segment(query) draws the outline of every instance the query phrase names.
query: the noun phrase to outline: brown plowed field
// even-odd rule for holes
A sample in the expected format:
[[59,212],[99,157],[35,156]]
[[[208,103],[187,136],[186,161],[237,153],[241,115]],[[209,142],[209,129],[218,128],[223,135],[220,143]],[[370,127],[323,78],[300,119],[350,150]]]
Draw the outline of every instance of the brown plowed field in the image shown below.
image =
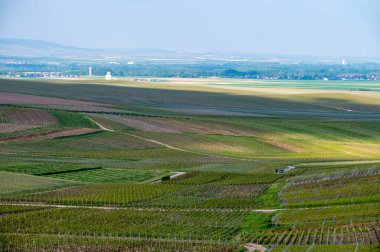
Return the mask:
[[58,130],[53,130],[49,131],[36,133],[33,133],[24,135],[8,137],[1,139],[0,137],[0,143],[10,142],[25,141],[29,141],[39,139],[43,137],[53,133],[58,132]]
[[7,108],[3,110],[6,115],[9,119],[10,123],[15,124],[37,125],[52,125],[57,124],[57,120],[56,119],[52,114],[47,111],[42,110],[24,109],[19,109]]
[[102,130],[97,129],[87,128],[81,128],[79,129],[73,129],[57,132],[56,132],[46,135],[46,137],[51,139],[64,137],[73,136],[77,136],[92,133],[97,132]]
[[16,93],[0,92],[0,103],[5,104],[24,104],[55,105],[99,105],[99,104],[88,102],[73,100],[69,100],[57,98],[39,96],[23,94]]
[[1,123],[0,124],[0,133],[5,133],[19,131],[34,128],[39,127],[39,125],[35,125],[19,124]]
[[16,93],[0,92],[0,104],[19,104],[42,105],[49,105],[49,108],[61,109],[77,111],[88,111],[99,112],[103,111],[108,112],[125,112],[127,111],[104,107],[102,107],[106,105],[99,103],[89,102],[74,100],[56,98],[40,96],[23,94]]
[[273,140],[269,140],[271,141],[264,141],[267,143],[271,145],[287,151],[295,152],[296,153],[301,153],[306,151],[302,149],[285,143],[279,141]]

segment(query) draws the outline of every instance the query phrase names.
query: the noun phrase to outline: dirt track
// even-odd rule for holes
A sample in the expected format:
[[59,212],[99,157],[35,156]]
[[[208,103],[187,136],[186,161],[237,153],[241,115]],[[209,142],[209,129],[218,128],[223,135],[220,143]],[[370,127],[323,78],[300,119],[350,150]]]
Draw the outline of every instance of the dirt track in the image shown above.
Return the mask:
[[[169,149],[188,153],[193,154],[207,156],[216,158],[220,158],[230,160],[248,161],[252,161],[252,159],[238,158],[228,157],[217,155],[204,153],[191,151],[176,147],[156,140],[144,137],[129,133],[122,132],[123,134],[140,139],[146,141],[162,146]],[[94,120],[88,117],[85,118],[87,118],[96,124],[103,130],[112,132],[116,132],[117,131],[107,128]]]
[[251,211],[261,213],[270,213],[282,210],[289,210],[287,209],[214,209],[210,208],[206,209],[202,208],[196,209],[198,208],[186,208],[180,209],[176,208],[170,209],[172,208],[160,208],[130,207],[108,206],[97,206],[75,205],[66,205],[50,204],[46,204],[38,202],[35,203],[31,202],[20,203],[8,202],[1,202],[0,205],[17,206],[28,206],[41,207],[64,208],[84,208],[89,209],[112,210],[125,210],[148,211],[164,211],[162,212],[171,211],[190,212],[194,211],[215,212],[242,212]]

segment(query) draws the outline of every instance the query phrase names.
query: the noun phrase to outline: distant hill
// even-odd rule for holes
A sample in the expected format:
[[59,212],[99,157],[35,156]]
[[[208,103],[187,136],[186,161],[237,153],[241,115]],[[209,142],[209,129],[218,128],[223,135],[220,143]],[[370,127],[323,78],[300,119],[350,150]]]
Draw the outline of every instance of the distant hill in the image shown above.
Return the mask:
[[[151,48],[128,48],[96,49],[82,48],[71,46],[63,45],[45,41],[26,39],[0,39],[0,56],[13,57],[39,58],[43,57],[65,59],[79,59],[83,60],[104,59],[109,61],[126,60],[130,59],[143,61],[162,62],[170,63],[179,62],[185,63],[186,62],[203,62],[207,61],[226,62],[244,62],[250,60],[263,60],[274,59],[274,61],[278,61],[279,56],[262,55],[239,53],[209,52],[175,51]],[[282,59],[286,59],[286,57],[281,57]]]
[[62,45],[50,42],[42,41],[38,40],[22,39],[0,39],[0,55],[7,56],[30,57],[63,57],[73,55],[79,55],[91,53],[91,50]]
[[[152,48],[123,48],[95,49],[83,48],[59,44],[45,41],[28,39],[0,39],[0,57],[46,58],[50,58],[70,60],[98,60],[110,62],[114,61],[116,62],[134,60],[141,62],[168,63],[218,63],[245,63],[249,62],[264,63],[271,63],[294,64],[305,63],[328,64],[338,64],[342,61],[342,57],[327,57],[305,56],[277,55],[258,54],[239,52],[205,52],[183,51],[175,51]],[[372,58],[372,59],[352,57],[347,57],[348,62],[353,63],[380,62],[380,58]]]
[[182,58],[193,58],[197,53],[187,53],[164,50],[159,49],[145,48],[123,49],[92,49],[63,45],[45,41],[26,39],[0,39],[0,56],[26,57],[30,57],[34,58],[41,57],[66,58],[88,58],[103,57],[107,58],[120,57],[147,58],[166,58],[164,57],[177,59]]

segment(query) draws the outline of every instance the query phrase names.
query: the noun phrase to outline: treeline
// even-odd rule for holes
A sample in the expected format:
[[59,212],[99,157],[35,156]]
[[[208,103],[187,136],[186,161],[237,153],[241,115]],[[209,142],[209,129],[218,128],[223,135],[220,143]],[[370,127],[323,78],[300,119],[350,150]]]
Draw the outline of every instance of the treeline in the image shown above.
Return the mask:
[[[91,64],[92,68],[92,75],[101,76],[105,75],[107,71],[111,71],[113,76],[131,76],[154,77],[182,77],[189,78],[210,77],[233,78],[262,78],[291,79],[303,79],[340,78],[345,77],[362,78],[366,79],[372,77],[380,76],[380,64],[374,63],[342,65],[308,64],[288,65],[276,63],[254,63],[249,63],[204,64],[141,64],[129,65]],[[70,63],[60,62],[62,63],[52,65],[43,63],[30,64],[8,64],[0,63],[0,74],[21,74],[24,72],[62,72],[63,75],[87,75],[89,64],[79,63]]]

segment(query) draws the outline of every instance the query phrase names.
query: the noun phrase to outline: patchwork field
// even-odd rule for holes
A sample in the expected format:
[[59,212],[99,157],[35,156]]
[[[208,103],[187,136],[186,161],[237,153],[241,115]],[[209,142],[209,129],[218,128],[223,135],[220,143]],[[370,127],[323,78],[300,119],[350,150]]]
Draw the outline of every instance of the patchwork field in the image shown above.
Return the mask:
[[0,251],[254,251],[254,249],[272,251],[380,251],[380,246],[380,86],[379,82],[266,81],[229,79],[150,79],[145,81],[129,79],[111,81],[75,79],[69,80],[30,80],[0,79]]

